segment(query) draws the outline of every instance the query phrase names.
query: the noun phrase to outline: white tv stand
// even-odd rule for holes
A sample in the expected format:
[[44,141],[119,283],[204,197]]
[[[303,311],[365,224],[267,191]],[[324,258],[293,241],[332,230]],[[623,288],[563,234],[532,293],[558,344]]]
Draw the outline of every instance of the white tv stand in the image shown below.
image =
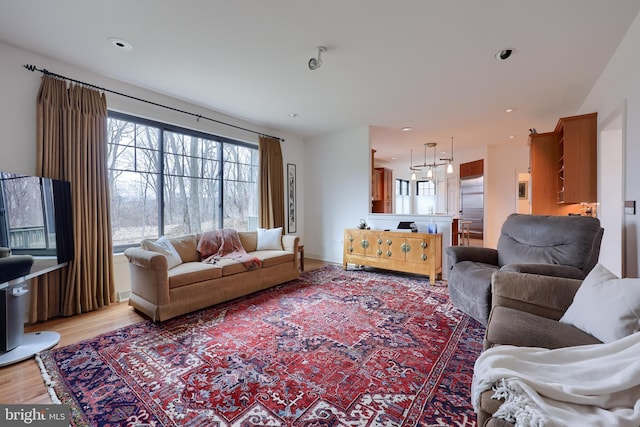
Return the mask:
[[[24,320],[22,307],[14,307],[15,304],[8,304],[6,308],[6,318],[3,325],[7,334],[11,333],[13,340],[17,341],[17,346],[7,352],[0,352],[0,367],[19,362],[30,358],[39,352],[49,349],[56,345],[60,339],[60,334],[56,332],[44,331],[28,333],[24,333]],[[0,292],[4,298],[12,298],[19,297],[30,292],[26,288],[29,280],[68,265],[67,261],[59,264],[56,257],[34,257],[34,263],[29,274],[0,284]],[[15,328],[15,322],[19,322],[19,327]],[[6,300],[1,303],[6,305]],[[10,292],[10,296],[5,294]]]

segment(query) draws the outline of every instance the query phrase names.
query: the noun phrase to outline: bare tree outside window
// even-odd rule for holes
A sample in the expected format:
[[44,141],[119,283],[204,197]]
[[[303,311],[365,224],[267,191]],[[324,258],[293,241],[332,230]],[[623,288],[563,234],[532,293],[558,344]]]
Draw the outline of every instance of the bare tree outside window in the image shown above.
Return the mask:
[[244,143],[116,113],[110,113],[108,128],[109,135],[108,162],[112,218],[113,244],[115,248],[136,245],[143,239],[157,238],[161,235],[172,236],[197,233],[221,227],[234,228],[238,230],[253,230],[257,228],[258,196],[258,154],[257,145]]
[[109,141],[107,158],[108,162],[113,242],[114,246],[136,243],[143,239],[155,237],[158,233],[159,227],[157,205],[158,200],[157,191],[159,182],[158,178],[159,138],[159,129],[120,120],[109,119],[108,124]]

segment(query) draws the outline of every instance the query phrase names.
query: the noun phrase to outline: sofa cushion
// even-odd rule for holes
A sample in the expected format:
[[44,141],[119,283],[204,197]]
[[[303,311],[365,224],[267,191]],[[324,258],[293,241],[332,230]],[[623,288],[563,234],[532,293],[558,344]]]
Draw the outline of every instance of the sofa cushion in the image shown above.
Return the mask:
[[601,341],[587,333],[573,326],[526,312],[502,306],[497,306],[492,309],[490,323],[485,338],[490,344],[511,345],[529,347],[557,348],[600,343]]
[[257,247],[257,231],[245,231],[243,232],[238,232],[239,237],[242,245],[246,252],[254,252]]
[[169,287],[170,289],[195,283],[215,279],[223,276],[223,272],[220,266],[208,264],[200,262],[188,262],[180,265],[169,271]]
[[587,276],[576,293],[572,303],[559,321],[577,327],[591,334],[604,342],[612,342],[636,332],[640,331],[640,279],[634,278],[621,279],[598,263]]
[[222,276],[228,276],[248,271],[248,269],[240,262],[230,259],[224,258],[220,258],[222,259],[217,260],[214,265],[222,269]]
[[257,228],[257,243],[256,250],[282,250],[282,234],[283,228],[279,227],[277,228],[269,229]]
[[181,257],[174,247],[172,243],[164,236],[155,241],[153,241],[146,239],[142,241],[141,246],[143,249],[151,251],[162,254],[167,260],[167,264],[169,269],[174,268],[182,263]]
[[279,250],[263,250],[259,251],[256,251],[251,254],[255,256],[262,261],[262,267],[264,268],[289,262],[293,262],[294,255],[290,252]]
[[200,257],[197,251],[197,240],[196,235],[187,235],[179,237],[169,239],[180,256],[183,262],[195,262],[200,261]]

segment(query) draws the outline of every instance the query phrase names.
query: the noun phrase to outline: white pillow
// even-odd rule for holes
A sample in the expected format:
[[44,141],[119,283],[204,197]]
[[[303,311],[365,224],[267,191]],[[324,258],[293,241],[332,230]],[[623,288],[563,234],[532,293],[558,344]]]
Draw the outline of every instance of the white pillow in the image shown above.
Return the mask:
[[159,253],[163,255],[167,258],[168,268],[172,268],[182,263],[182,259],[177,251],[168,239],[164,235],[161,238],[154,242],[147,240],[143,241],[142,245],[144,249]]
[[282,231],[282,227],[271,229],[257,228],[257,246],[256,250],[283,250],[281,241]]
[[572,325],[592,335],[605,343],[611,342],[640,331],[640,279],[634,278],[619,278],[601,265],[597,264],[584,280],[577,292],[572,303],[560,320],[560,322]]

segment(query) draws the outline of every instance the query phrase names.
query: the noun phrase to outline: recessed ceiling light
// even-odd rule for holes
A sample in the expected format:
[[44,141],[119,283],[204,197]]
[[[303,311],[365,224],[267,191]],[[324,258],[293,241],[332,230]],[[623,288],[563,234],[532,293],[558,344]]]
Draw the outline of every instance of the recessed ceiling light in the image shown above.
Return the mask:
[[510,134],[509,139],[514,139],[515,137],[515,135],[511,135]]
[[512,54],[514,51],[514,49],[507,48],[499,51],[495,54],[495,58],[498,60],[505,60],[509,58]]
[[109,42],[115,47],[122,50],[129,51],[133,50],[133,45],[127,41],[119,38],[113,37],[109,38],[108,37]]
[[297,115],[299,114],[293,112],[289,113],[289,117],[291,118],[295,118],[299,116]]
[[505,112],[510,113],[516,110],[516,108],[507,108],[505,111]]
[[400,129],[404,132],[408,132],[413,130],[412,127],[404,127]]

